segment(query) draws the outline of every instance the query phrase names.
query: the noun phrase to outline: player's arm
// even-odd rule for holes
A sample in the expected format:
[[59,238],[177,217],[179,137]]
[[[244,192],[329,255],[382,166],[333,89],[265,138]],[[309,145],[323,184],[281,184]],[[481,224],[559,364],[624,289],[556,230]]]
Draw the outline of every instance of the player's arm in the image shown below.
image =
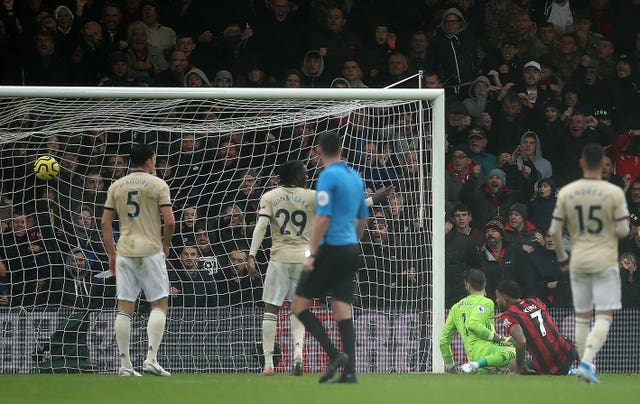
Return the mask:
[[516,350],[516,368],[515,373],[520,374],[524,374],[524,367],[525,353],[527,341],[522,329],[519,324],[514,324],[511,328],[509,332],[512,337],[512,340]]
[[483,340],[490,341],[497,343],[501,343],[504,339],[504,338],[490,329],[486,325],[486,313],[494,313],[494,308],[492,304],[487,306],[477,306],[485,309],[481,311],[476,309],[471,315],[469,315],[465,324],[468,331],[471,332],[479,338]]
[[264,215],[260,215],[256,224],[255,228],[253,232],[251,244],[249,253],[248,266],[248,272],[251,279],[254,279],[260,276],[256,266],[255,257],[262,242],[263,242],[270,220],[268,216]]
[[312,236],[309,248],[310,252],[309,256],[305,258],[303,265],[303,270],[308,271],[313,270],[313,265],[315,258],[317,252],[321,241],[324,237],[328,228],[330,220],[330,216],[316,216],[314,220]]
[[163,251],[165,255],[165,259],[169,257],[169,249],[175,228],[175,219],[173,211],[171,205],[160,205],[160,211],[163,217],[164,225],[162,244],[163,244]]
[[558,262],[559,265],[566,269],[570,258],[568,254],[565,250],[562,236],[564,223],[562,219],[554,216],[552,219],[551,225],[549,231],[555,246],[555,251]]
[[621,239],[627,237],[630,231],[629,220],[629,213],[626,201],[626,198],[623,192],[619,192],[614,214],[614,217],[616,221],[616,233],[617,237]]
[[569,255],[565,250],[562,236],[565,220],[567,216],[565,212],[567,208],[565,208],[565,197],[563,192],[561,191],[558,196],[555,208],[552,214],[552,219],[549,231],[555,246],[555,251],[558,263],[563,271],[569,270]]
[[116,249],[115,242],[113,234],[113,222],[115,215],[114,210],[108,207],[104,207],[101,222],[102,237],[105,245],[105,248],[109,258],[109,268],[111,272],[115,277],[116,273],[116,269],[115,265],[116,257]]
[[625,217],[623,218],[617,219],[616,230],[616,234],[619,239],[622,239],[628,236],[630,231],[629,221],[629,217]]
[[362,237],[364,230],[367,226],[368,218],[361,218],[356,220],[356,232],[357,238],[359,241]]
[[[358,240],[360,240],[368,221],[369,215],[369,206],[366,199],[363,198],[360,203],[359,208],[357,214],[357,218],[355,226],[356,236]],[[364,185],[362,191],[364,196]],[[386,187],[382,189],[386,189],[390,187]],[[381,195],[385,193],[382,191]]]
[[448,316],[440,336],[440,342],[439,344],[441,353],[446,369],[451,373],[455,372],[455,363],[453,358],[453,354],[451,348],[451,343],[456,332],[455,321],[454,323],[453,317],[457,315],[455,310],[451,309]]

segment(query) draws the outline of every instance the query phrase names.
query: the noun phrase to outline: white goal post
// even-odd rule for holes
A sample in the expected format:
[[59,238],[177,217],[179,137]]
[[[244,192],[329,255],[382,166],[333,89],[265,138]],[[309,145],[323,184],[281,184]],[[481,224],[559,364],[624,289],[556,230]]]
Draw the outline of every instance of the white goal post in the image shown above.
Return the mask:
[[[418,161],[429,166],[419,170],[418,188],[413,191],[420,202],[418,222],[431,241],[430,250],[431,267],[430,280],[430,331],[424,331],[430,335],[430,348],[428,370],[434,373],[444,373],[444,365],[440,354],[439,337],[445,321],[444,298],[445,270],[444,266],[445,246],[444,224],[445,214],[445,94],[443,89],[336,89],[242,88],[153,88],[87,87],[38,87],[0,86],[0,111],[11,112],[6,108],[16,99],[31,99],[52,100],[65,99],[85,101],[90,100],[123,100],[123,108],[128,108],[124,101],[147,100],[231,100],[242,103],[257,100],[276,100],[291,109],[291,114],[305,114],[305,110],[296,108],[296,103],[311,100],[360,103],[370,101],[407,101],[416,102],[418,106],[419,128],[424,131],[418,136]],[[0,116],[0,145],[21,141],[22,132],[13,130],[10,122]],[[86,109],[87,119],[92,119],[91,114],[105,114],[104,110]],[[17,111],[14,121],[19,119],[18,114],[28,114],[32,111]],[[273,125],[273,121],[265,118],[265,126]],[[121,118],[114,112],[112,119],[116,122]],[[128,116],[125,118],[135,121],[135,117]],[[51,135],[48,131],[39,135]],[[68,125],[72,126],[74,121],[68,121]],[[56,108],[55,104],[51,104],[51,108]],[[158,131],[162,128],[151,128]]]

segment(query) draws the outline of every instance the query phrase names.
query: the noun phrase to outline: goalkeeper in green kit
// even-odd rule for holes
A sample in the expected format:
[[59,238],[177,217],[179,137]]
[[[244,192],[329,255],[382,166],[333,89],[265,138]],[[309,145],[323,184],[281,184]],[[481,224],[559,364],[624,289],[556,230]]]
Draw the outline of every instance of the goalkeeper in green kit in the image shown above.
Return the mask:
[[503,368],[509,365],[510,360],[515,358],[515,349],[501,336],[495,333],[494,318],[494,302],[485,296],[485,290],[486,280],[483,272],[476,269],[470,269],[465,279],[465,286],[469,295],[452,306],[446,321],[440,339],[440,348],[446,368],[449,373],[458,373],[451,350],[451,343],[456,332],[460,334],[465,350],[468,362],[459,367],[461,372],[466,373],[486,372],[496,368]]

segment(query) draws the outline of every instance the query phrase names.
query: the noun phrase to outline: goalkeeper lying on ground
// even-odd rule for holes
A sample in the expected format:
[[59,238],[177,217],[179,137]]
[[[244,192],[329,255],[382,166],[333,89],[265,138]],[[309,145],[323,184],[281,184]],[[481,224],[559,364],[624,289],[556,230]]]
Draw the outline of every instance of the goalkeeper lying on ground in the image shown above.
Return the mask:
[[465,286],[470,295],[462,299],[451,308],[440,338],[440,348],[448,373],[457,373],[459,369],[456,368],[451,349],[451,343],[456,332],[460,334],[465,350],[468,362],[461,366],[460,370],[465,373],[475,373],[479,368],[481,373],[493,369],[507,367],[511,359],[515,358],[515,349],[505,342],[504,338],[495,333],[494,317],[494,304],[492,300],[484,296],[486,281],[484,274],[479,270],[471,269],[465,279]]

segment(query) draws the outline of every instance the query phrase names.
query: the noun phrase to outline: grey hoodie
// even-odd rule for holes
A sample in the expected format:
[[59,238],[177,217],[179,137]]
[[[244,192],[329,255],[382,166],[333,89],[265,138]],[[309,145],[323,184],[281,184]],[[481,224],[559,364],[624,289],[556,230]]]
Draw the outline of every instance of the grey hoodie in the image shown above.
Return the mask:
[[[549,178],[552,176],[552,166],[549,161],[542,157],[542,148],[540,140],[538,136],[535,132],[531,131],[526,131],[522,136],[520,140],[520,144],[522,144],[524,140],[524,137],[530,134],[534,135],[536,139],[536,155],[533,162],[538,172],[538,179]],[[522,170],[523,161],[521,156],[518,156],[517,162],[519,170]],[[537,188],[537,182],[536,184],[536,190]]]
[[188,86],[187,81],[188,76],[192,74],[196,74],[203,82],[203,87],[208,87],[212,86],[208,78],[205,73],[201,70],[197,68],[193,67],[185,74],[183,81],[183,86],[187,87]]
[[475,97],[473,93],[473,88],[479,83],[484,83],[488,86],[492,85],[491,84],[488,78],[484,75],[480,75],[475,79],[473,83],[470,87],[468,93],[470,97],[463,101],[463,104],[466,108],[469,114],[474,120],[474,124],[478,126],[482,126],[482,113],[485,112],[487,98],[487,94],[483,95],[479,97]]
[[[302,70],[305,76],[307,77],[316,78],[321,76],[325,68],[324,59],[317,50],[309,50],[305,55]],[[317,74],[312,74],[308,71],[307,66],[307,60],[311,54],[316,54],[320,59],[320,66]]]

